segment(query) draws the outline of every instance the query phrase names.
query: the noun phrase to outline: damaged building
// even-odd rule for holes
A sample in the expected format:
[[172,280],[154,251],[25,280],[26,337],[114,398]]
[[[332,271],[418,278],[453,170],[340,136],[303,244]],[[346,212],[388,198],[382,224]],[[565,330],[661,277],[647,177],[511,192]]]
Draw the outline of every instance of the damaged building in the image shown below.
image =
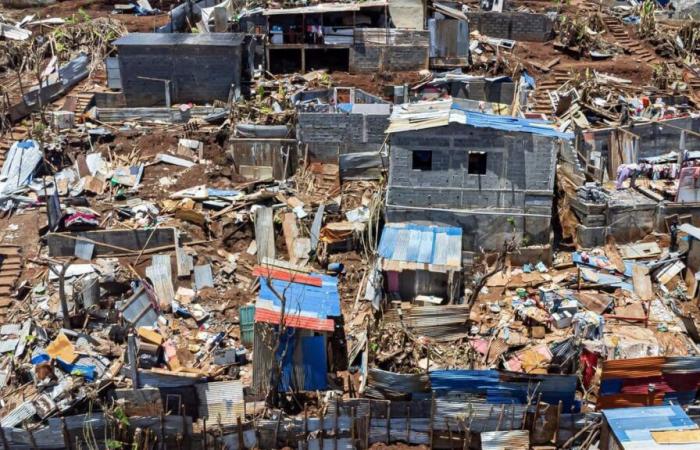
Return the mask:
[[[316,5],[291,8],[271,8],[246,14],[241,26],[244,30],[252,28],[270,38],[265,50],[268,70],[273,73],[305,72],[320,69],[347,71],[354,73],[367,73],[377,71],[399,71],[428,69],[429,32],[424,30],[422,9],[417,16],[397,21],[391,19],[389,2],[383,0],[353,3],[323,3]],[[409,28],[399,26],[408,24]]]
[[551,215],[553,206],[555,164],[562,140],[570,140],[574,135],[559,132],[550,125],[542,122],[487,114],[463,109],[458,100],[406,104],[395,108],[387,131],[390,135],[390,163],[386,205],[388,222],[426,222],[462,227],[464,251],[476,251],[480,248],[498,249],[509,236],[517,235],[529,245],[548,249],[551,242]]
[[170,106],[174,104],[192,102],[198,104],[212,103],[215,99],[226,103],[230,99],[241,95],[243,78],[250,75],[244,35],[231,33],[209,33],[199,34],[177,33],[132,33],[115,41],[118,52],[119,74],[125,102],[128,107]]
[[652,232],[670,232],[670,224],[690,223],[700,225],[700,192],[695,172],[700,156],[695,149],[699,143],[700,120],[689,116],[648,122],[634,123],[626,127],[602,128],[581,131],[577,136],[576,146],[562,153],[563,168],[567,177],[578,186],[576,193],[570,192],[568,201],[580,223],[577,227],[576,238],[581,245],[592,247],[604,243],[607,236],[613,236],[617,242],[633,242]]

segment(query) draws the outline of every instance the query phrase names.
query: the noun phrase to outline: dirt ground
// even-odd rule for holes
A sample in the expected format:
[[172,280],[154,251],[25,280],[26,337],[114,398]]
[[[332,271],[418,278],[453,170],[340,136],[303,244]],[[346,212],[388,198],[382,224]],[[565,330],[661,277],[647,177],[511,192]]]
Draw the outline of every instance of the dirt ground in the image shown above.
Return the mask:
[[425,78],[420,72],[405,72],[383,73],[361,74],[353,74],[342,72],[333,72],[330,76],[334,85],[342,87],[354,87],[365,91],[371,94],[381,96],[385,96],[384,87],[407,84],[412,85]]
[[176,2],[161,1],[153,0],[152,7],[160,9],[163,13],[150,16],[137,16],[133,14],[112,14],[115,3],[130,3],[128,2],[115,2],[96,0],[68,0],[58,2],[45,7],[33,8],[16,8],[0,7],[0,12],[7,17],[18,20],[27,15],[34,14],[39,19],[53,17],[68,18],[82,10],[92,18],[103,17],[109,17],[119,21],[125,25],[130,32],[152,32],[155,28],[163,26],[169,22],[169,12],[171,3],[176,6]]
[[[654,68],[649,64],[639,61],[635,56],[623,54],[617,55],[610,59],[594,61],[589,59],[577,59],[554,48],[552,41],[548,42],[519,42],[514,53],[516,57],[526,61],[534,61],[540,63],[546,62],[558,57],[560,58],[560,62],[552,68],[552,70],[578,73],[587,70],[594,70],[631,80],[634,85],[639,86],[646,85],[649,81]],[[546,78],[550,75],[537,72],[533,76],[537,78]]]

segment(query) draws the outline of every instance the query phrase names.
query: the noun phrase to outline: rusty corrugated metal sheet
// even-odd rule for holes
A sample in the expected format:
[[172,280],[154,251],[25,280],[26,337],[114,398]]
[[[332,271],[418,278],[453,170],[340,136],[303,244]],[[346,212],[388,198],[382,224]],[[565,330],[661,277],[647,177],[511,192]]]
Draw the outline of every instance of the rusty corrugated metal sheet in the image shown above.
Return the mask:
[[666,357],[648,357],[641,358],[618,360],[610,360],[603,363],[602,379],[621,378],[619,379],[654,377],[662,376],[662,366],[666,361]]
[[515,430],[511,431],[504,431],[484,432],[480,434],[481,438],[481,446],[482,450],[525,450],[529,449],[530,443],[529,434],[529,430]]

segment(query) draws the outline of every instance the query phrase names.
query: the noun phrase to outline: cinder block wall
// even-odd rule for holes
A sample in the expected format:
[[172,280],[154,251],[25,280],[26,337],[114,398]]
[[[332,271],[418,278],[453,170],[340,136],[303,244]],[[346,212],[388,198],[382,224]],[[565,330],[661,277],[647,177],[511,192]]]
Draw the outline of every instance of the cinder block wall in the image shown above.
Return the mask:
[[482,34],[490,37],[508,39],[519,41],[525,41],[542,42],[547,41],[553,38],[553,22],[546,14],[514,12],[496,12],[487,11],[483,12],[468,12],[467,16],[469,19],[470,31],[478,30]]
[[[464,229],[464,245],[466,250],[475,250],[487,243],[497,249],[502,244],[504,235],[512,233],[514,222],[516,233],[526,237],[529,244],[545,244],[549,242],[553,191],[558,140],[527,133],[507,132],[493,129],[472,127],[453,123],[444,127],[398,133],[391,136],[389,187],[387,198],[387,212],[389,221],[439,220],[444,223],[460,226]],[[488,155],[486,175],[468,174],[468,157],[470,151],[484,152]],[[413,170],[413,152],[419,150],[432,151],[432,170]],[[427,211],[419,208],[445,209],[454,211]],[[545,217],[523,217],[522,214],[537,214]],[[459,212],[478,208],[478,213]]]
[[124,45],[119,47],[119,62],[123,90],[127,106],[134,107],[165,106],[165,90],[163,82],[142,79],[141,77],[171,80],[170,92],[172,104],[191,102],[199,104],[209,103],[215,100],[227,101],[232,82],[240,87],[242,60],[242,47],[205,45],[139,46]]
[[350,48],[349,61],[349,71],[355,73],[363,73],[381,71],[414,71],[427,69],[429,61],[429,33],[425,31],[391,29],[388,39],[384,29],[356,29],[355,34],[355,45]]
[[331,113],[300,113],[298,117],[297,130],[297,136],[302,145],[300,149],[303,153],[308,144],[309,159],[313,161],[337,163],[339,154],[379,151],[385,139],[385,131],[388,125],[388,115],[374,115]]

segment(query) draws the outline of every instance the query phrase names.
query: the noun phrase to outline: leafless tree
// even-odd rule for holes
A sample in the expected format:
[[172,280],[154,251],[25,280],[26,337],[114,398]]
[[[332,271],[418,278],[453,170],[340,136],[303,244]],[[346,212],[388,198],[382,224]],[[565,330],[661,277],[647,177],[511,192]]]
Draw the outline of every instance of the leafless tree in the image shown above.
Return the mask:
[[477,299],[479,294],[490,278],[504,269],[508,255],[514,252],[518,249],[520,244],[514,235],[509,239],[505,240],[496,260],[492,268],[475,280],[474,288],[468,300],[467,305],[471,307]]

